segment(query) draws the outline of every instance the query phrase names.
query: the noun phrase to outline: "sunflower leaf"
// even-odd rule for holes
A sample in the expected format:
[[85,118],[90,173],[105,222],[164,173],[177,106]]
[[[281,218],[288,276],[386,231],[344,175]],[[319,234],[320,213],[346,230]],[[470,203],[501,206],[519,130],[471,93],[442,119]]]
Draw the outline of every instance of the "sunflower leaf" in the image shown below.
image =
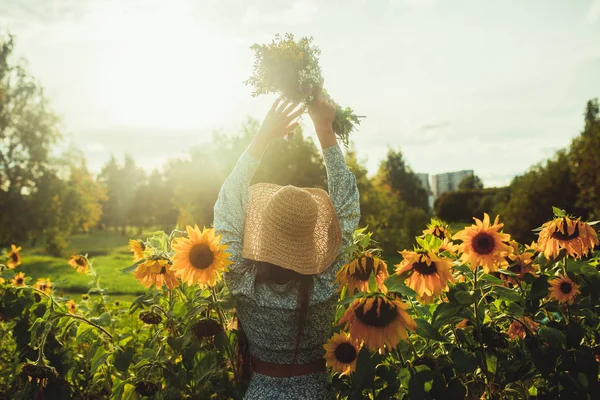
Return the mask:
[[566,343],[566,337],[562,332],[557,329],[550,327],[544,325],[539,328],[537,333],[540,338],[545,341],[550,345],[554,347],[563,348],[564,350]]
[[374,271],[369,275],[368,288],[370,293],[374,293],[377,292],[378,287]]
[[372,355],[367,348],[363,346],[359,352],[356,365],[356,370],[353,376],[353,380],[355,391],[352,396],[353,398],[362,399],[362,396],[356,396],[361,394],[363,389],[372,387],[373,381],[375,377],[376,369],[377,364],[381,361],[381,356],[376,353]]
[[387,278],[384,283],[387,288],[389,292],[399,293],[405,296],[409,296],[416,297],[416,292],[404,284],[404,278],[399,275],[394,274]]
[[129,273],[135,270],[138,266],[144,262],[144,260],[141,260],[137,262],[128,267],[118,270],[122,273]]
[[361,297],[361,293],[357,293],[351,296],[348,296],[341,300],[336,304],[339,306],[343,306],[351,303],[358,298]]
[[452,324],[459,321],[463,319],[459,314],[463,307],[458,304],[449,302],[447,303],[442,303],[437,306],[434,312],[432,321],[433,325],[437,328],[445,324]]
[[530,293],[531,298],[538,300],[544,297],[548,294],[548,276],[544,275],[539,276],[541,277],[536,278],[532,285]]
[[501,279],[494,276],[490,274],[484,274],[479,278],[479,282],[480,281],[488,282],[501,285],[503,282]]
[[430,339],[442,342],[447,342],[447,339],[438,332],[437,329],[432,326],[429,322],[423,319],[417,318],[416,317],[415,321],[417,325],[416,333],[423,338]]
[[11,269],[7,269],[0,272],[0,278],[7,279],[13,279],[15,275],[15,271]]
[[453,361],[456,372],[461,373],[469,373],[474,371],[477,367],[477,362],[475,354],[465,351],[459,348],[454,348],[451,353],[451,357]]
[[502,286],[497,286],[492,289],[490,293],[497,295],[499,300],[514,301],[521,301],[523,300],[520,294],[515,291],[512,290]]

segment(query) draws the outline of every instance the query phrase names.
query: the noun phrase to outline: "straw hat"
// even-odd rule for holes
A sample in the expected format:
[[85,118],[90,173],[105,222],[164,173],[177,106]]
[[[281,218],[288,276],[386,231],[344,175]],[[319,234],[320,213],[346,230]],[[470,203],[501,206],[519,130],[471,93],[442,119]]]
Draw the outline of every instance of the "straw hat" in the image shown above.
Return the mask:
[[250,186],[250,196],[245,225],[242,256],[247,259],[266,262],[307,275],[317,274],[328,268],[335,260],[341,247],[341,228],[334,208],[327,192],[321,189],[311,188],[302,188],[263,183]]

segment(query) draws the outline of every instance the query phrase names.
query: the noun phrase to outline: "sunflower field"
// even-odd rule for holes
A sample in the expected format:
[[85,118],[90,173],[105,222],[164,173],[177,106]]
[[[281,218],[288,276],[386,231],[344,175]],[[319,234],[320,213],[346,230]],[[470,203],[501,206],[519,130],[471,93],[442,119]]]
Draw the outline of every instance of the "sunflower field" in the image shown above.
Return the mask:
[[[366,229],[356,230],[353,245],[346,249],[349,261],[336,275],[340,298],[330,339],[323,349],[338,399],[511,399],[600,398],[599,366],[600,360],[600,251],[595,222],[586,222],[555,208],[555,217],[538,229],[538,241],[528,244],[515,243],[497,216],[493,222],[488,215],[452,235],[445,223],[433,219],[410,250],[401,251],[398,264],[389,264]],[[64,264],[90,277],[90,290],[79,299],[63,297],[48,278],[33,282],[19,270],[21,248],[13,245],[1,262],[0,285],[0,393],[1,399],[141,399],[241,399],[245,387],[235,349],[239,345],[233,300],[221,278],[229,263],[227,250],[213,230],[188,226],[185,231],[157,232],[147,239],[129,241],[134,263],[122,271],[131,274],[148,290],[127,305],[112,301],[104,289],[101,280],[86,255],[74,255]]]

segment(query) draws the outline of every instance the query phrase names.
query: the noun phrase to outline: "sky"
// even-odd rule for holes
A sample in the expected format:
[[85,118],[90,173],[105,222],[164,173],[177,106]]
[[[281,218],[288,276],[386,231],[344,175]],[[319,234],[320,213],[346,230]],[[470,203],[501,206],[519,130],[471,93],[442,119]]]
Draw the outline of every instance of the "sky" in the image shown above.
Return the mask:
[[[413,171],[434,174],[472,168],[487,186],[500,186],[565,147],[581,132],[586,101],[600,95],[600,0],[531,0],[527,1],[433,0],[285,0],[0,0],[0,34],[10,32],[16,36],[15,54],[26,59],[29,71],[42,83],[56,113],[61,117],[65,145],[74,145],[86,154],[90,169],[97,172],[113,153],[120,158],[127,151],[145,168],[160,168],[169,158],[185,156],[190,148],[211,142],[214,132],[235,133],[249,116],[261,121],[275,98],[271,96],[251,97],[252,89],[242,83],[251,75],[254,56],[249,46],[270,41],[275,33],[291,32],[298,36],[312,36],[322,52],[320,62],[327,90],[337,102],[367,117],[352,137],[358,152],[373,174],[389,148],[400,148]],[[304,130],[315,137],[309,117],[303,118]]]

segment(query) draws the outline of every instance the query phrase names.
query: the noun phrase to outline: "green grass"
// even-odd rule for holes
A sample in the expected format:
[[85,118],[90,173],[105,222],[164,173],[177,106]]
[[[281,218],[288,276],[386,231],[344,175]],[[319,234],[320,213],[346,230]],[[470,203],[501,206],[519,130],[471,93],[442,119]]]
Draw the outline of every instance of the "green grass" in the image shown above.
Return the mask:
[[[145,288],[138,284],[131,273],[124,274],[119,270],[129,266],[133,263],[131,254],[128,247],[128,239],[138,237],[133,233],[124,236],[114,231],[105,231],[82,235],[76,235],[69,238],[69,254],[88,254],[89,259],[100,278],[100,284],[102,288],[106,289],[108,294],[115,298],[124,295],[128,298],[143,293]],[[31,285],[38,278],[45,277],[50,278],[54,284],[56,293],[75,294],[86,293],[90,287],[91,276],[79,273],[68,265],[68,257],[63,258],[46,255],[43,248],[24,249],[22,255],[23,262],[17,269],[32,278]]]

